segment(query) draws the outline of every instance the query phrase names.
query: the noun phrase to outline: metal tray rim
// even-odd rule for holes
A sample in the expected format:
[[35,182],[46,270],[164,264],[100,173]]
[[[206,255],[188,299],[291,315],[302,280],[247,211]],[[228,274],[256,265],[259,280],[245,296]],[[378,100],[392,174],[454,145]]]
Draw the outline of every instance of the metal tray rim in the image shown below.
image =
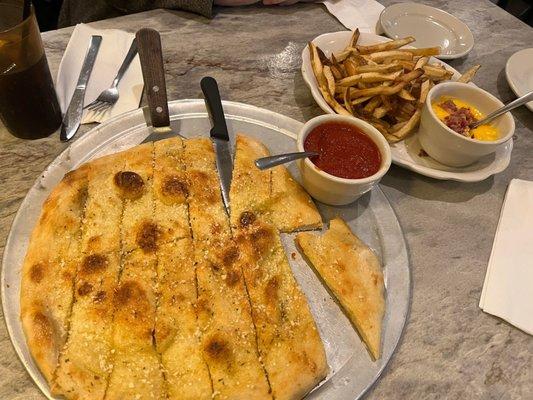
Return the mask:
[[[0,275],[0,296],[2,303],[3,317],[11,343],[19,359],[37,387],[38,387],[45,397],[54,400],[49,394],[48,384],[43,386],[40,382],[40,372],[37,367],[31,368],[28,364],[21,347],[15,338],[14,327],[15,321],[8,317],[6,285],[6,265],[8,265],[11,254],[10,250],[14,245],[15,236],[13,228],[17,226],[22,215],[22,211],[26,209],[31,198],[30,194],[35,190],[50,169],[62,162],[65,157],[67,160],[73,144],[81,145],[95,135],[103,128],[127,119],[139,117],[139,123],[144,124],[144,118],[141,109],[137,109],[112,118],[101,125],[95,127],[76,140],[56,157],[35,180],[19,207],[11,225],[5,244]],[[405,328],[411,309],[412,285],[412,274],[409,267],[410,261],[408,249],[402,229],[395,212],[388,199],[378,185],[372,191],[385,200],[393,216],[395,221],[395,228],[402,233],[398,244],[401,248],[402,256],[406,261],[406,265],[408,285],[405,311],[402,316],[401,331],[392,346],[392,350],[389,356],[375,373],[371,382],[358,393],[354,393],[354,400],[360,399],[373,387],[389,364],[403,336]],[[259,107],[238,102],[228,101],[223,101],[223,105],[228,108],[234,107],[241,110],[245,110],[271,117],[275,116],[284,126],[302,127],[302,123],[291,118]],[[169,102],[169,106],[176,105],[195,105],[204,104],[203,99],[184,99]],[[292,131],[271,123],[270,127],[295,140],[296,136]],[[307,397],[312,397],[327,386],[328,380],[313,389]],[[239,120],[252,122],[258,119],[227,113]],[[171,115],[171,120],[179,119],[179,115]],[[103,142],[112,142],[116,135]],[[347,362],[338,372],[349,366]],[[201,112],[197,115],[207,115],[207,112]],[[261,120],[263,126],[269,125]],[[127,131],[120,131],[119,135]],[[33,364],[33,358],[29,361]],[[128,130],[136,127],[132,126]]]

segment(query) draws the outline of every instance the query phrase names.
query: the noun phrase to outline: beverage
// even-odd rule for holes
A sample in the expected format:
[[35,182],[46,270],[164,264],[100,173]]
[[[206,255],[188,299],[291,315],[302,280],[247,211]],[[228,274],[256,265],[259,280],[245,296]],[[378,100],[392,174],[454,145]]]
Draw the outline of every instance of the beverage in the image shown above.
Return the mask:
[[59,127],[61,122],[61,113],[45,55],[43,54],[37,63],[26,69],[6,74],[0,74],[0,118],[8,130],[15,136],[25,139],[34,139],[47,137]]
[[25,139],[34,139],[46,137],[58,129],[61,123],[61,114],[43,46],[37,22],[33,10],[27,19],[22,20],[22,9],[19,4],[6,3],[0,0],[0,119],[10,133],[17,137]]

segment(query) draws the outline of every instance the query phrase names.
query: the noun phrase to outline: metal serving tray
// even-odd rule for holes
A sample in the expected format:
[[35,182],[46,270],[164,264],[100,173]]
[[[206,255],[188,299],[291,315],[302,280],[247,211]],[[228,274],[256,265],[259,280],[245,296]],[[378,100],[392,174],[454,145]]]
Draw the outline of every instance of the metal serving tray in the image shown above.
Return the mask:
[[[347,400],[359,399],[377,380],[390,359],[400,339],[409,310],[411,285],[407,250],[402,231],[393,210],[380,188],[376,187],[355,203],[344,207],[333,207],[317,204],[325,222],[338,215],[348,222],[353,231],[377,253],[383,265],[386,290],[386,311],[383,324],[382,347],[382,359],[373,362],[353,327],[312,270],[305,262],[295,247],[293,234],[284,234],[282,239],[288,255],[295,252],[296,258],[288,257],[293,271],[308,300],[325,346],[330,372],[326,379],[305,398]],[[54,187],[66,173],[88,160],[127,149],[142,142],[148,133],[142,110],[136,110],[117,117],[95,128],[76,141],[53,161],[38,178],[22,203],[15,218],[7,241],[3,258],[1,285],[3,309],[7,327],[15,349],[23,364],[37,385],[49,399],[54,399],[45,380],[39,371],[28,350],[20,320],[20,288],[21,270],[30,235],[40,214],[42,204]],[[269,148],[272,154],[294,150],[296,134],[302,126],[300,122],[267,110],[235,102],[223,102],[229,131],[232,136],[240,132],[259,139]],[[210,124],[203,100],[182,100],[169,103],[172,124],[188,137],[208,135]],[[295,177],[299,178],[296,166],[292,164],[289,168]]]

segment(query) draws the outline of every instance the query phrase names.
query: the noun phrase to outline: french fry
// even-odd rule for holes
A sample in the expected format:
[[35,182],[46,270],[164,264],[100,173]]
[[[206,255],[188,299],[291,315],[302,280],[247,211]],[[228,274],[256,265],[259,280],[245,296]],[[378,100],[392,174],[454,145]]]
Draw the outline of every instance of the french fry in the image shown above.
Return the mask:
[[[353,100],[351,100],[350,103],[353,106],[355,106],[363,103],[371,99],[373,97],[360,97]],[[351,99],[351,93],[349,93],[350,97]]]
[[445,68],[437,67],[429,65],[425,65],[424,67],[423,65],[424,74],[429,77],[435,79],[435,78],[440,79],[447,79],[451,78],[452,75],[453,77],[453,72],[446,70]]
[[357,66],[358,66],[352,57],[349,57],[343,61],[343,64],[346,70],[348,76],[356,75],[357,72],[356,71]]
[[351,114],[353,115],[354,113],[351,102],[350,101],[350,93],[351,89],[350,87],[346,87],[343,94],[344,106],[347,111]]
[[394,97],[384,95],[380,95],[380,97],[384,106],[391,110],[396,106],[390,99]]
[[373,117],[380,119],[384,117],[390,111],[387,107],[383,106],[381,106],[377,108],[372,112]]
[[396,131],[402,128],[407,122],[405,120],[404,122],[400,122],[395,124],[391,126],[390,130],[392,131]]
[[475,65],[469,69],[463,74],[461,76],[457,81],[459,82],[466,83],[470,82],[481,66],[479,65]]
[[408,72],[410,73],[405,74],[398,78],[398,80],[403,82],[407,82],[407,83],[423,75],[424,74],[424,70],[422,69],[415,69],[415,70]]
[[414,101],[417,99],[409,93],[406,89],[402,89],[398,94],[399,97],[405,100],[410,101]]
[[311,42],[308,43],[310,55],[310,59],[313,71],[318,84],[320,86],[324,83],[320,81],[322,80],[323,74],[322,75],[323,66],[319,58],[317,47]]
[[348,47],[356,48],[357,43],[360,36],[360,32],[358,28],[356,28],[351,37]]
[[362,46],[355,46],[357,50],[358,50],[360,54],[368,54],[385,51],[397,49],[403,46],[415,41],[414,37],[406,37],[406,38],[380,43],[374,45]]
[[353,115],[349,112],[336,101],[333,96],[331,96],[329,92],[326,88],[320,87],[319,88],[326,102],[332,107],[335,112],[341,115]]
[[362,73],[356,75],[350,76],[339,81],[338,84],[340,86],[353,86],[359,82],[366,83],[372,83],[388,81],[393,81],[399,78],[401,73],[402,72],[398,71],[390,74],[383,74],[375,72]]
[[331,66],[332,72],[337,80],[339,80],[345,77],[346,77],[345,71],[343,67],[337,60],[333,54],[331,56]]
[[332,73],[335,78],[335,80],[340,80],[344,78],[344,76],[341,69],[337,67],[338,66],[332,64],[330,67]]
[[365,65],[356,66],[355,70],[355,74],[369,72],[377,72],[384,73],[398,71],[403,69],[402,65],[401,65],[397,63],[390,63],[388,64]]
[[400,65],[406,70],[410,71],[414,69],[416,64],[415,62],[407,60],[397,60],[396,62]]
[[331,71],[330,67],[326,65],[326,66],[323,67],[323,73],[327,83],[327,87],[331,95],[334,96],[335,94],[335,79]]
[[322,64],[325,65],[330,66],[331,64],[331,62],[322,50],[317,46],[316,47],[317,53],[319,57]]
[[352,99],[358,97],[369,96],[373,96],[382,94],[387,95],[392,95],[397,93],[409,83],[402,81],[393,86],[388,86],[380,85],[382,86],[373,87],[365,89],[353,90],[351,95]]
[[318,54],[317,47],[311,42],[309,42],[309,46],[311,58],[311,63],[318,83],[318,87],[323,97],[328,104],[333,108],[336,113],[343,115],[351,115],[348,111],[341,106],[330,93],[329,91],[327,82],[323,72],[324,67],[323,67]]
[[421,113],[421,109],[417,109],[413,115],[411,117],[399,130],[391,132],[393,133],[391,134],[400,140],[403,139],[413,131],[417,126],[420,120]]
[[409,116],[410,117],[416,110],[416,106],[415,106],[410,102],[402,102],[401,106],[400,107],[401,112],[402,112]]
[[429,79],[422,82],[420,92],[420,96],[418,102],[419,107],[422,107],[427,97],[427,95],[429,91],[432,86],[432,82]]
[[432,56],[439,55],[441,50],[440,47],[429,47],[427,48],[415,48],[403,49],[399,49],[396,51],[404,52],[408,52],[414,55],[415,56]]
[[417,69],[421,68],[427,64],[429,60],[429,57],[420,57],[416,62],[413,69]]
[[389,51],[376,52],[368,55],[369,59],[375,62],[379,62],[389,58],[399,60],[412,60],[414,55],[410,51],[394,50],[387,50]]
[[362,113],[368,115],[372,114],[375,109],[382,103],[380,96],[374,96],[362,109]]
[[340,52],[336,53],[334,53],[336,58],[339,62],[342,62],[349,56],[357,53],[357,49],[355,48],[349,47],[344,50]]

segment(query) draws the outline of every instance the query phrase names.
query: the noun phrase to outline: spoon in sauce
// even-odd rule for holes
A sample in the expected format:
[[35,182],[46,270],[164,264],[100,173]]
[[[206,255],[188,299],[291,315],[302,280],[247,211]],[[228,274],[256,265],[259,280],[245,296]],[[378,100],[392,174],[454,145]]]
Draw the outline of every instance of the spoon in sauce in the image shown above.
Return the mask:
[[496,118],[505,113],[511,110],[527,103],[533,100],[533,91],[531,91],[524,95],[502,107],[498,109],[479,121],[475,122],[470,125],[470,129],[473,129],[481,125],[487,124]]
[[308,152],[298,152],[281,154],[267,157],[260,158],[255,160],[255,165],[261,170],[263,170],[300,159],[320,155],[316,152]]

